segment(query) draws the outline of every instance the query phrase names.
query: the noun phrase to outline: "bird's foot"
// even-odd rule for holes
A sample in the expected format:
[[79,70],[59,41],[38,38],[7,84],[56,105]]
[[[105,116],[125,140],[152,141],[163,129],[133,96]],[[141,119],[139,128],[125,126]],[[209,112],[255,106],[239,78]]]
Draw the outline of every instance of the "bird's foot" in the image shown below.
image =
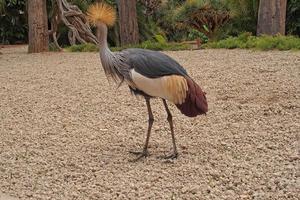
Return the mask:
[[149,150],[144,150],[142,151],[129,151],[129,153],[136,155],[137,155],[137,158],[136,158],[132,160],[131,161],[131,162],[135,162],[143,158],[145,158],[149,156],[150,155],[148,151]]
[[170,155],[159,156],[158,158],[161,159],[167,159],[165,160],[169,159],[173,159],[171,160],[176,159],[178,158],[178,154],[179,153],[175,152]]

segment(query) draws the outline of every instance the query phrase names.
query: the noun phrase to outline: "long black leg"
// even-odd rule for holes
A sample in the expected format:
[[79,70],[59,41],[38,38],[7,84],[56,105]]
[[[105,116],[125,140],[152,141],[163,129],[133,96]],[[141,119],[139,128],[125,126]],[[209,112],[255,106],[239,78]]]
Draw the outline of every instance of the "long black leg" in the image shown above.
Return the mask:
[[178,154],[176,144],[174,132],[173,123],[172,116],[165,99],[163,99],[163,102],[165,109],[167,113],[167,119],[169,123],[171,132],[172,139],[173,149],[173,154],[172,154],[168,156],[163,157],[163,158],[168,159],[174,159],[178,157]]
[[150,104],[150,98],[146,97],[145,97],[148,113],[148,127],[146,139],[143,150],[142,152],[137,152],[131,151],[129,152],[137,155],[140,155],[135,159],[132,161],[136,161],[144,157],[147,157],[149,155],[148,150],[149,139],[150,137],[152,127],[154,120],[153,114],[152,111]]

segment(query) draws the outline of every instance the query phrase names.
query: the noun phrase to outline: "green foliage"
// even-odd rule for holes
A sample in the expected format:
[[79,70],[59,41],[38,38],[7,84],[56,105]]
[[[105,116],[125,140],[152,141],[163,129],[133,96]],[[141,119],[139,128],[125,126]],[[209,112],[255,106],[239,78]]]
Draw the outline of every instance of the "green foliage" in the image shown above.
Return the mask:
[[200,8],[204,7],[204,6],[209,3],[205,0],[192,0],[184,2],[181,6],[177,7],[176,11],[175,12],[175,16],[174,16],[176,21],[185,21],[188,17],[189,13],[195,12],[196,11]]
[[163,51],[174,51],[190,49],[190,47],[189,45],[185,45],[178,43],[165,43],[153,42],[148,40],[135,47],[136,48],[148,49],[152,50]]
[[152,16],[146,16],[144,12],[145,12],[145,6],[139,2],[138,1],[137,8],[137,15],[140,38],[140,41],[143,41],[151,39],[154,35],[159,34],[164,35],[164,33],[160,27],[158,25]]
[[0,13],[1,15],[5,13],[6,1],[4,0],[0,0]]
[[90,5],[92,1],[90,0],[70,0],[72,1],[68,1],[71,3],[77,5],[79,9],[80,9],[84,12],[88,9],[89,3]]
[[21,43],[28,40],[27,39],[28,28],[27,23],[27,17],[25,12],[25,8],[26,4],[25,1],[13,0],[0,0],[0,43],[5,44],[10,44]]
[[148,40],[145,41],[140,44],[135,45],[131,45],[123,47],[116,47],[110,48],[114,51],[119,51],[128,48],[138,48],[154,50],[161,51],[174,51],[191,49],[191,46],[186,44],[176,43],[168,43],[166,39],[161,35],[155,35],[152,39]]
[[269,36],[262,36],[261,38],[256,41],[256,47],[257,49],[266,50],[278,49],[279,50],[288,50],[295,49],[300,50],[300,40],[298,37],[292,36],[277,36],[273,37]]
[[100,50],[98,49],[97,45],[89,43],[85,44],[73,45],[64,49],[66,49],[66,51],[71,52],[96,52]]
[[223,2],[227,2],[223,0],[188,0],[186,1],[176,8],[175,13],[174,19],[177,21],[185,21],[189,19],[191,13],[194,13],[199,11],[199,9],[207,8],[209,7],[215,10],[223,11],[227,10],[226,4]]
[[187,35],[188,28],[180,26],[175,20],[177,9],[181,2],[173,0],[169,1],[167,1],[161,5],[155,15],[155,20],[161,29],[162,29],[166,36],[169,41],[181,41],[186,39]]
[[195,29],[201,32],[210,37],[214,37],[215,31],[221,26],[226,23],[229,18],[229,13],[223,2],[219,0],[188,0],[183,2],[175,4],[174,1],[169,2],[163,5],[159,11],[159,17],[157,18],[160,25],[166,32],[167,36],[171,41],[175,40],[176,41],[186,40],[188,37],[189,29]]
[[[237,36],[243,32],[251,32],[254,36],[256,33],[257,20],[259,4],[259,0],[224,0],[226,7],[230,10],[231,16],[231,20],[222,28],[218,32],[218,39],[223,39],[229,36]],[[296,35],[300,36],[300,0],[288,0],[287,3],[286,26],[287,34]]]
[[162,44],[166,44],[167,42],[167,40],[161,35],[158,34],[154,36],[155,40],[159,43]]
[[300,1],[298,0],[288,0],[287,7],[286,24],[286,29],[288,34],[296,35],[300,36]]
[[226,39],[215,42],[209,42],[202,47],[207,48],[223,48],[232,49],[236,48],[247,49],[270,50],[276,49],[281,50],[300,50],[300,38],[293,36],[280,36],[282,35],[274,36],[264,36],[256,37],[251,35],[253,34],[249,33],[244,33],[236,37],[230,37]]
[[[135,45],[131,45],[122,47],[111,47],[111,50],[114,51],[120,51],[124,49],[131,48],[138,48],[154,50],[165,51],[170,51],[187,50],[191,49],[191,46],[187,44],[175,43],[163,43],[155,42],[151,40],[148,40],[140,44]],[[66,51],[71,52],[98,52],[98,48],[96,45],[92,44],[81,44],[79,45],[75,45],[65,48]]]
[[224,3],[225,7],[229,10],[231,18],[227,24],[217,31],[217,39],[223,39],[229,36],[237,36],[242,33],[245,32],[250,32],[254,35],[256,34],[257,18],[258,14],[259,0],[225,0]]
[[[68,2],[73,3],[71,4],[77,5],[79,9],[83,12],[86,12],[87,8],[88,10],[89,5],[93,4],[94,3],[98,1],[96,0],[68,0]],[[109,4],[114,5],[116,4],[115,0],[104,0],[105,2]]]
[[192,28],[189,32],[188,37],[189,40],[193,40],[200,39],[202,43],[207,43],[208,41],[208,37],[203,33],[197,30],[193,29]]
[[[244,32],[250,32],[254,35],[256,34],[257,16],[258,12],[259,0],[170,0],[162,2],[158,8],[149,16],[144,14],[146,7],[139,1],[137,1],[137,13],[140,37],[140,41],[151,41],[158,44],[146,44],[162,50],[161,46],[165,38],[165,42],[170,41],[180,42],[186,40],[193,40],[200,37],[203,42],[207,41],[207,36],[211,39],[224,39],[230,36],[237,36]],[[28,28],[27,21],[26,0],[0,0],[0,43],[7,44],[23,43],[27,42]],[[287,0],[286,30],[287,34],[296,35],[300,36],[300,0]],[[108,40],[111,45],[116,46],[119,44],[118,23],[114,27],[109,29]],[[68,45],[68,30],[64,25],[60,25],[58,30],[59,42],[62,46]],[[101,0],[67,0],[71,3],[76,4],[84,13],[89,5],[95,2],[100,2]],[[221,14],[228,11],[231,20],[219,23],[220,19],[214,21],[218,23],[212,23],[215,19],[210,17],[204,17],[208,14],[215,17],[214,13]],[[55,0],[47,0],[47,7],[50,21],[52,10],[52,2]],[[116,7],[116,0],[102,0],[104,1]]]

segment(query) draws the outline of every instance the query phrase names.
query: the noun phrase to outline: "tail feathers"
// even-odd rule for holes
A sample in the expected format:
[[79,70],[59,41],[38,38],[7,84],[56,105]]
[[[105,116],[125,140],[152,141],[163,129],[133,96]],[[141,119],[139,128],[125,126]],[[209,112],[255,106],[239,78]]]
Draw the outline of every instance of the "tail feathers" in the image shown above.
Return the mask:
[[189,117],[196,117],[197,115],[206,114],[206,113],[208,110],[208,106],[205,94],[202,90],[197,83],[194,82],[191,78],[187,77],[186,78],[188,86],[188,89],[185,101],[181,104],[176,104],[177,108],[181,111],[181,113]]

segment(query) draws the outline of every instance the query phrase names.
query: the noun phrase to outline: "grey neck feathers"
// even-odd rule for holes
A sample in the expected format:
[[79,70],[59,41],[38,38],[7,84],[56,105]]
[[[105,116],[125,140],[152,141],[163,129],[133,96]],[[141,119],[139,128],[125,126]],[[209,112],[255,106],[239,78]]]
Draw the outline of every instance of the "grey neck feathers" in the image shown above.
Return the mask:
[[119,70],[121,59],[117,54],[115,54],[109,49],[107,41],[107,36],[108,30],[106,25],[100,22],[97,26],[97,36],[99,43],[100,58],[105,74],[109,80],[109,78],[111,78],[116,82],[122,82],[124,78],[120,72],[120,68]]

